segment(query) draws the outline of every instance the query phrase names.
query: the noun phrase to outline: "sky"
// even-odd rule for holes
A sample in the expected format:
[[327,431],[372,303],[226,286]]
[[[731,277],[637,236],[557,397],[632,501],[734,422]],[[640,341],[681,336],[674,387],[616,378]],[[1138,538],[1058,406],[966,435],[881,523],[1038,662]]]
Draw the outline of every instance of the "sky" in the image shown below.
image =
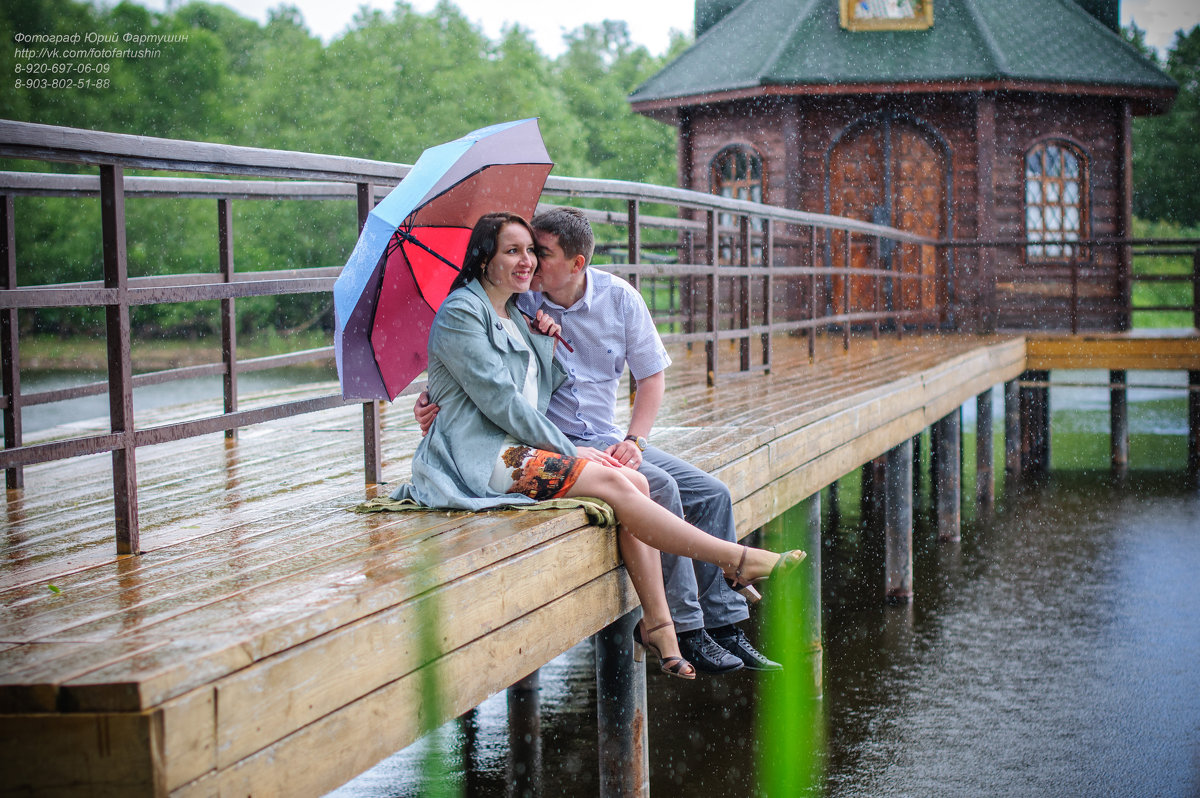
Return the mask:
[[[691,34],[694,20],[694,0],[606,0],[600,3],[580,0],[452,0],[468,19],[480,26],[486,35],[495,40],[506,25],[517,23],[531,31],[540,50],[553,58],[563,52],[562,34],[586,23],[597,23],[607,18],[626,20],[633,42],[645,45],[653,54],[661,54],[668,46],[672,29]],[[1133,23],[1147,31],[1147,43],[1163,52],[1173,42],[1175,30],[1189,30],[1200,22],[1200,2],[1196,0],[1121,0],[1121,24]],[[357,10],[362,6],[388,11],[394,7],[394,0],[375,0],[332,2],[328,0],[286,0],[300,9],[308,29],[328,43],[346,29]],[[268,9],[281,5],[282,0],[216,0],[249,17],[265,23]],[[409,0],[417,12],[427,13],[435,7],[437,0]],[[144,6],[161,10],[168,0],[140,0]]]

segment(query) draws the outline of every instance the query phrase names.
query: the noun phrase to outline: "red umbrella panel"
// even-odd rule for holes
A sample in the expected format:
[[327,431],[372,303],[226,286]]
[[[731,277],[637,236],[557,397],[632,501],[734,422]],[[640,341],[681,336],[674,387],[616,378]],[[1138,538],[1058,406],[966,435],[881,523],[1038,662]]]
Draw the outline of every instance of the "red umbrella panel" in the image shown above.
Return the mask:
[[451,263],[462,263],[471,230],[459,227],[417,227],[404,232],[438,254],[434,254],[404,238],[402,233],[395,234],[389,244],[370,337],[380,372],[390,396],[396,395],[411,383],[427,366],[426,342],[437,310],[447,295],[458,271]]

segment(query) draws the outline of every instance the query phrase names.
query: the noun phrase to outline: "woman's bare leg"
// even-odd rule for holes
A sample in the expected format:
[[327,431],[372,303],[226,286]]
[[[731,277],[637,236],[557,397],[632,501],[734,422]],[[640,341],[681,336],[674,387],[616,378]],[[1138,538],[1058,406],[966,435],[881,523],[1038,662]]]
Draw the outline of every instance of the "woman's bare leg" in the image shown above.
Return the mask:
[[660,629],[651,634],[646,632],[663,624],[673,623],[665,592],[661,568],[661,556],[659,551],[634,537],[625,526],[621,525],[618,531],[618,543],[622,558],[643,609],[643,633],[647,633],[647,641],[655,645],[663,658],[680,657],[677,637],[672,627]]
[[[749,580],[769,575],[779,558],[778,554],[765,550],[747,547],[706,534],[654,502],[640,490],[638,480],[645,479],[629,469],[616,469],[589,461],[565,496],[593,496],[610,503],[623,526],[632,536],[658,550],[714,564],[731,574],[742,563],[742,578]],[[633,476],[624,475],[622,471],[630,471]]]

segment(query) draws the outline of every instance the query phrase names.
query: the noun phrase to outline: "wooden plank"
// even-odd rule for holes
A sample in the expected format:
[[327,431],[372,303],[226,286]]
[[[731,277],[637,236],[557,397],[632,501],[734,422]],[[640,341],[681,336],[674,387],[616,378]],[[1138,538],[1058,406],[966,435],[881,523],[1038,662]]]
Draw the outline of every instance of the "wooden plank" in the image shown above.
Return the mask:
[[1031,336],[1027,344],[1028,368],[1034,370],[1069,369],[1141,370],[1152,369],[1200,369],[1200,336],[1142,336],[1112,334],[1108,335],[1055,336],[1051,337]]
[[[426,660],[459,648],[603,575],[612,574],[623,579],[613,532],[585,526],[496,564],[500,567],[477,571],[393,608],[361,620],[225,678],[216,684],[222,713],[218,731],[220,768],[229,766],[297,729],[416,669]],[[453,623],[439,623],[435,651],[420,651],[416,628],[425,619],[435,619],[453,607]],[[530,673],[544,662],[526,659],[525,649],[520,646],[507,654]],[[466,687],[456,682],[443,688],[450,694]],[[276,689],[281,683],[295,686],[287,692]]]
[[[245,610],[233,614],[224,602],[210,603],[178,616],[171,616],[140,634],[165,641],[146,656],[125,659],[64,683],[60,689],[79,709],[122,711],[152,706],[271,655],[300,644],[329,629],[340,627],[414,596],[428,585],[453,580],[516,552],[584,525],[580,510],[538,519],[535,513],[511,513],[487,525],[471,524],[436,548],[438,559],[424,572],[414,572],[415,561],[412,552],[394,552],[385,544],[374,549],[370,556],[323,565],[302,576],[282,579],[246,591],[238,600]],[[200,642],[201,631],[210,639],[207,647]]]

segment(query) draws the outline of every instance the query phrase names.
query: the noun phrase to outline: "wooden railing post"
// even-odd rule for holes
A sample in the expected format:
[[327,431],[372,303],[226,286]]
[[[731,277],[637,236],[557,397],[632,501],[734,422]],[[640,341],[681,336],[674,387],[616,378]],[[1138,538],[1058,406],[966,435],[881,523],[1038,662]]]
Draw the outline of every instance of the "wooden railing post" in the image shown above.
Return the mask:
[[121,433],[121,443],[112,450],[116,548],[118,554],[135,554],[139,552],[139,540],[131,353],[131,329],[128,284],[123,167],[103,164],[100,168],[104,287],[115,290],[116,295],[105,307],[111,433]]
[[[382,482],[381,425],[380,403],[376,399],[363,403],[364,476],[366,484],[376,484]],[[359,229],[361,233],[374,206],[373,197],[373,183],[358,183],[356,192]]]
[[[235,299],[229,298],[220,300],[222,348],[224,413],[237,413],[238,405],[237,382],[237,333]],[[233,234],[231,200],[226,197],[217,200],[218,220],[218,244],[220,269],[224,282],[231,283],[234,279],[234,269]],[[238,432],[237,427],[225,431],[225,439],[236,440]]]

